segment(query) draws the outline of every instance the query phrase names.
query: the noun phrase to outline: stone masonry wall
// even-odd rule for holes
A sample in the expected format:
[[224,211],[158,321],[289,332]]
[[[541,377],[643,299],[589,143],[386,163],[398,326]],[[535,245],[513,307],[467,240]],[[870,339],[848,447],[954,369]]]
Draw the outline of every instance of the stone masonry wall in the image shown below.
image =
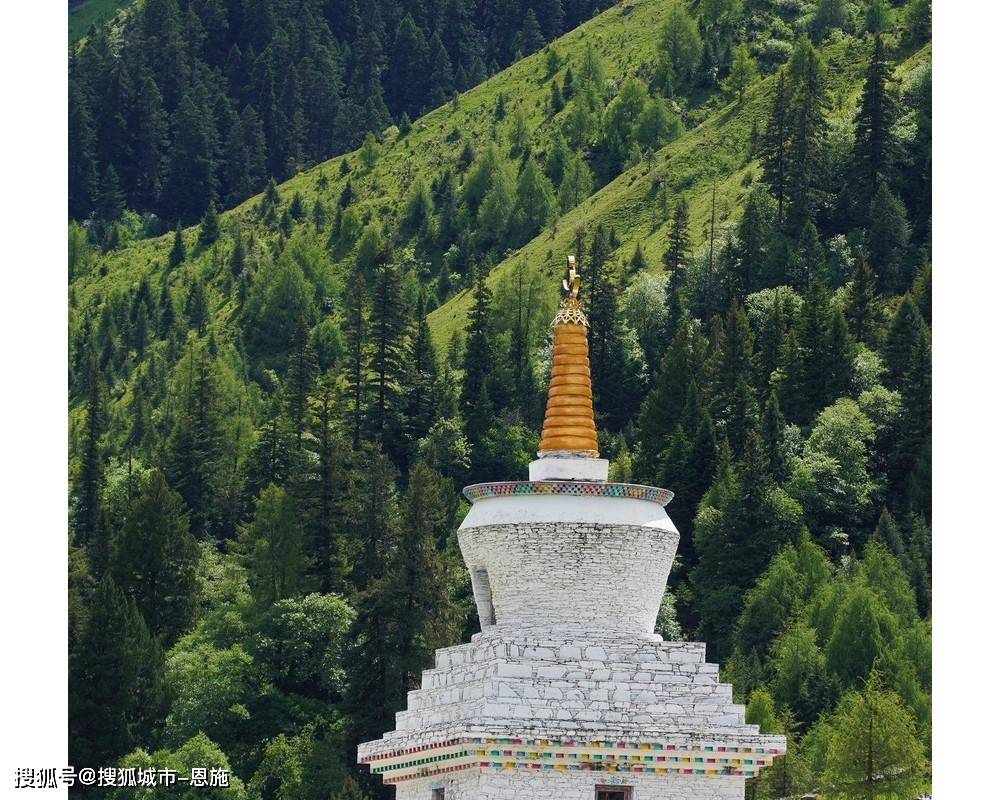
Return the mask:
[[538,774],[504,771],[460,773],[442,780],[418,779],[396,787],[396,800],[431,800],[433,788],[445,788],[445,800],[595,800],[597,785],[633,787],[633,800],[744,800],[744,781],[739,778],[692,779],[679,776],[658,777],[609,775],[582,773],[547,774],[540,780]]
[[589,632],[611,631],[648,634],[652,631],[680,536],[675,531],[653,526],[574,522],[537,522],[477,526],[460,530],[459,542],[468,567],[487,570],[496,624],[512,630],[550,629],[565,626],[581,628]]

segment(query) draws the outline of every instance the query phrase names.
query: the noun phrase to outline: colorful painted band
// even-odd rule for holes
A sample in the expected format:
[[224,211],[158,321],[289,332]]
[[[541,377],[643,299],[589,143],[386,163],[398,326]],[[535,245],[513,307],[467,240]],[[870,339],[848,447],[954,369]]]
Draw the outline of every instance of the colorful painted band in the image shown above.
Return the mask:
[[673,497],[673,492],[661,488],[631,484],[578,481],[511,481],[474,484],[464,488],[463,495],[472,502],[486,498],[517,495],[560,495],[616,497],[644,500],[666,506]]

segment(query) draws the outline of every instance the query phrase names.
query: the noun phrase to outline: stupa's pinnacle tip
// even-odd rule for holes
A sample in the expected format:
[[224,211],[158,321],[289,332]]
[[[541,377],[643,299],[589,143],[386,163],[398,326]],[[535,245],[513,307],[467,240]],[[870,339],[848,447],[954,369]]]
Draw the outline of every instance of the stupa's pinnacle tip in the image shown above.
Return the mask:
[[567,259],[567,276],[562,282],[563,296],[558,313],[553,321],[555,331],[552,370],[539,456],[562,454],[595,458],[599,456],[590,374],[587,329],[589,324],[583,311],[579,296],[582,281],[576,270],[575,258],[571,255]]

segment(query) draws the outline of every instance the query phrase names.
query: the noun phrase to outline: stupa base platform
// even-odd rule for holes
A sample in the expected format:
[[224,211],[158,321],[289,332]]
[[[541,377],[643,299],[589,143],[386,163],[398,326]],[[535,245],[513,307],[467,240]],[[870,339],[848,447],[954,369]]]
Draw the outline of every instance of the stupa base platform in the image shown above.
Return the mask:
[[434,789],[444,788],[447,800],[479,798],[595,798],[595,786],[629,787],[630,800],[658,798],[725,799],[743,797],[743,784],[785,751],[784,737],[761,736],[756,726],[744,724],[743,706],[732,703],[732,687],[718,682],[718,666],[704,662],[704,644],[664,641],[657,635],[596,636],[568,629],[517,633],[495,626],[475,636],[470,643],[437,651],[435,668],[423,672],[422,688],[409,693],[407,710],[397,713],[397,729],[359,748],[359,760],[397,789],[397,798],[432,798]]

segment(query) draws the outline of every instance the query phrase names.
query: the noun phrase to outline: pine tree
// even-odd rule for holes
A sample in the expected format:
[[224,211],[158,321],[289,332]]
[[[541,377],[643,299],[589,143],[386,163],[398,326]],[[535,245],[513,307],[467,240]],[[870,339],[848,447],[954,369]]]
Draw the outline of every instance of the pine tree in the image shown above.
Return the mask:
[[233,249],[229,263],[231,275],[234,279],[238,279],[242,276],[246,266],[246,251],[243,237],[241,232],[237,232]]
[[823,778],[825,784],[838,787],[838,791],[859,797],[914,796],[925,783],[928,765],[910,713],[895,693],[884,689],[879,679],[871,678],[860,691],[852,690],[842,698],[831,721],[832,733],[826,755],[826,766]]
[[881,279],[882,290],[886,293],[897,293],[904,290],[909,281],[905,266],[906,249],[909,242],[910,230],[904,205],[890,190],[885,179],[880,177],[870,206],[868,235],[869,255],[877,274]]
[[859,255],[855,260],[855,266],[844,312],[851,332],[856,340],[869,346],[874,346],[878,337],[878,326],[879,314],[876,290],[876,276],[864,258]]
[[824,285],[829,285],[826,262],[826,254],[820,241],[818,231],[812,220],[807,220],[803,226],[798,241],[797,268],[792,285],[798,291],[804,291],[812,281],[817,281]]
[[416,330],[411,340],[406,361],[409,367],[406,386],[406,408],[405,413],[406,433],[411,449],[415,449],[420,440],[428,434],[435,420],[437,409],[437,385],[439,377],[439,371],[430,328],[426,318],[425,298],[421,293],[415,313]]
[[524,16],[521,30],[515,40],[515,50],[524,55],[529,55],[538,51],[545,45],[545,38],[542,33],[538,20],[533,9],[529,8]]
[[364,417],[367,355],[369,337],[366,292],[364,277],[360,274],[356,274],[350,286],[348,298],[345,330],[348,364],[346,372],[350,403],[352,445],[356,451],[360,445],[362,422]]
[[70,673],[73,690],[70,694],[69,723],[70,758],[77,763],[112,763],[152,733],[150,720],[157,720],[163,712],[159,680],[162,669],[162,653],[151,636],[134,602],[127,598],[110,577],[105,577],[98,585],[89,605],[87,618],[74,651],[70,655]]
[[97,186],[97,171],[95,163],[95,134],[93,118],[79,80],[71,76],[69,84],[69,152],[68,165],[69,213],[72,218],[82,220],[93,210],[93,201]]
[[699,386],[702,379],[707,342],[693,323],[688,322],[679,326],[664,355],[641,408],[637,424],[638,452],[634,465],[635,477],[644,481],[653,482],[661,466],[661,455],[667,438],[676,427],[681,417],[691,386]]
[[246,567],[251,591],[256,602],[264,608],[282,599],[303,594],[307,589],[309,564],[304,538],[304,532],[294,497],[283,489],[272,484],[266,487],[257,498],[253,520],[241,529],[236,546]]
[[882,36],[876,33],[860,104],[854,123],[855,135],[852,163],[857,180],[856,187],[860,190],[857,199],[862,209],[867,208],[879,187],[879,178],[890,180],[899,148],[893,129],[898,113],[894,99],[887,89],[892,73]]
[[[494,358],[494,353],[491,338],[492,293],[485,281],[489,271],[487,264],[481,264],[476,268],[473,280],[473,304],[469,311],[465,350],[463,358],[463,378],[460,396],[461,408],[466,426],[466,434],[474,446],[482,439],[492,421],[492,417],[487,386]],[[487,403],[480,402],[485,398]]]
[[187,256],[186,252],[186,248],[181,225],[178,223],[174,233],[173,244],[168,259],[169,268],[175,268],[184,262]]
[[118,222],[125,210],[125,196],[121,189],[119,178],[114,166],[109,164],[102,176],[97,196],[95,212],[100,220],[110,223]]
[[166,475],[169,482],[181,495],[191,513],[191,527],[197,538],[205,538],[212,529],[216,509],[215,505],[220,477],[218,468],[222,452],[222,428],[219,404],[219,390],[215,364],[205,351],[188,352],[178,367],[179,378],[183,383],[182,406],[179,410],[166,444]]
[[187,630],[194,618],[197,585],[196,570],[200,555],[197,544],[189,529],[188,517],[181,497],[169,487],[161,471],[154,469],[130,507],[119,534],[114,539],[109,567],[117,585],[135,600],[153,635],[162,637],[164,644],[170,645]]
[[829,369],[830,363],[829,350],[831,317],[828,292],[815,281],[807,291],[802,308],[794,328],[794,335],[790,335],[787,341],[788,349],[785,368],[788,378],[782,385],[780,398],[782,407],[790,420],[798,424],[804,424],[811,420],[813,415],[833,399],[828,393]]
[[106,430],[105,412],[104,379],[96,358],[92,354],[88,367],[86,415],[82,451],[75,473],[74,492],[76,500],[73,517],[75,538],[80,544],[85,545],[94,537],[100,523],[101,505],[104,478],[103,467],[102,438]]
[[795,83],[789,108],[790,120],[788,190],[788,212],[787,227],[793,234],[799,232],[806,221],[813,218],[820,200],[821,184],[820,163],[828,126],[823,114],[826,98],[823,69],[818,53],[807,40],[801,39],[791,61]]
[[298,446],[302,447],[302,436],[306,426],[309,403],[309,399],[318,370],[318,365],[315,349],[310,338],[308,325],[303,317],[300,317],[289,347],[288,366],[283,387],[285,410],[292,424]]
[[738,102],[742,103],[745,91],[759,76],[756,63],[750,53],[749,47],[744,43],[735,48],[729,75],[722,83],[722,87],[728,94],[737,96]]
[[514,225],[518,229],[521,241],[527,241],[549,222],[555,211],[556,203],[552,185],[533,159],[529,158],[523,169],[517,185],[514,212]]
[[911,295],[906,293],[902,298],[890,324],[884,345],[883,356],[888,372],[888,385],[895,387],[900,385],[910,363],[910,358],[914,348],[920,338],[926,332],[926,324]]
[[199,248],[204,248],[213,244],[219,239],[220,233],[220,219],[214,201],[210,201],[201,222],[198,239],[198,244]]
[[408,367],[405,362],[407,330],[409,325],[408,312],[402,297],[400,272],[393,264],[381,268],[377,274],[373,292],[370,329],[371,347],[367,371],[369,376],[367,393],[370,398],[366,413],[366,429],[371,441],[377,443],[399,466],[405,462],[405,444],[402,439],[402,389],[405,384],[405,371]]
[[779,226],[784,224],[786,200],[788,196],[790,163],[789,143],[792,127],[791,101],[792,90],[786,69],[781,69],[778,74],[772,106],[760,150],[764,177],[777,201],[777,222]]
[[400,694],[419,686],[421,672],[433,663],[435,649],[451,642],[457,633],[458,614],[449,594],[450,553],[445,547],[451,532],[452,489],[449,482],[428,466],[418,462],[410,472],[408,488],[401,505],[401,520],[403,535],[388,567],[383,589],[396,609],[395,619],[388,621],[393,629],[401,682]]
[[593,177],[589,168],[578,153],[573,153],[565,164],[563,176],[559,189],[559,200],[560,206],[564,213],[578,205],[593,192]]
[[679,276],[681,284],[687,266],[690,249],[689,216],[689,207],[686,199],[681,195],[673,210],[673,214],[670,231],[668,237],[668,246],[663,258],[664,264],[673,276]]
[[185,304],[185,313],[191,326],[200,338],[203,334],[209,318],[209,310],[204,282],[197,277],[191,284]]

